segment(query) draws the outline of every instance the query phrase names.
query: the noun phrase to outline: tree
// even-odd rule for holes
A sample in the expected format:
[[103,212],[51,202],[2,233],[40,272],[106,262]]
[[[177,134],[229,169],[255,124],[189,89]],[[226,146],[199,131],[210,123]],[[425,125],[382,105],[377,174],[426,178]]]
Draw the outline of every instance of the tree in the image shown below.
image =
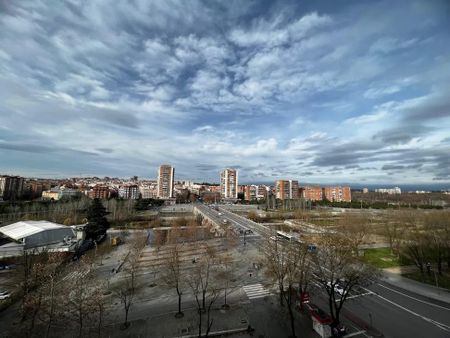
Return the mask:
[[404,240],[401,247],[401,253],[412,261],[416,265],[420,272],[423,280],[425,279],[424,272],[424,267],[427,262],[428,256],[427,244],[427,239],[424,233],[417,228],[412,229],[404,236]]
[[97,199],[93,199],[91,204],[88,208],[87,213],[87,217],[88,223],[85,229],[86,233],[86,238],[95,240],[99,236],[106,234],[106,231],[110,226],[108,221],[105,216],[108,214],[100,199],[96,198]]
[[169,252],[169,257],[164,261],[163,274],[163,278],[166,284],[170,287],[175,288],[178,298],[178,311],[176,315],[174,315],[178,318],[185,316],[181,310],[181,303],[183,291],[182,291],[184,283],[182,277],[182,262],[181,258],[182,244],[175,243],[170,246]]
[[119,298],[124,307],[125,316],[123,326],[124,330],[129,327],[128,317],[130,309],[134,301],[136,290],[138,286],[137,281],[137,274],[139,266],[139,259],[142,251],[146,244],[146,237],[137,235],[131,240],[130,249],[128,256],[124,265],[124,270],[125,274],[124,281],[116,288],[115,293]]
[[[267,275],[277,282],[280,294],[280,305],[284,306],[286,303],[289,316],[292,336],[296,338],[294,308],[297,300],[302,293],[306,291],[310,276],[310,260],[307,245],[294,241],[279,241],[268,238],[263,248],[263,263],[266,268],[265,271]],[[298,290],[294,287],[298,284]]]
[[[340,313],[351,291],[358,286],[367,286],[375,280],[378,274],[377,270],[364,264],[358,260],[354,251],[354,242],[339,234],[329,233],[325,233],[318,241],[318,252],[313,255],[313,261],[315,266],[314,277],[317,283],[320,284],[328,296],[329,311],[334,323],[340,323]],[[338,284],[342,289],[342,293],[337,296],[336,292]]]
[[[219,292],[211,283],[212,276],[216,270],[217,261],[217,257],[215,249],[206,243],[200,243],[200,247],[202,251],[201,257],[195,261],[194,266],[191,270],[187,278],[187,282],[195,298],[199,317],[199,337],[201,337],[202,328],[203,314],[207,311],[207,327],[206,334],[208,334],[212,324],[212,320],[210,316],[210,312],[212,305],[218,298]],[[209,300],[207,307],[207,299]]]
[[78,327],[78,336],[82,337],[84,332],[88,327],[91,329],[96,328],[97,336],[101,337],[103,325],[103,320],[106,312],[104,295],[105,283],[96,278],[92,267],[93,263],[87,256],[83,256],[82,259],[74,263],[71,267],[64,281],[63,288],[69,292],[63,296],[63,301],[66,317]]

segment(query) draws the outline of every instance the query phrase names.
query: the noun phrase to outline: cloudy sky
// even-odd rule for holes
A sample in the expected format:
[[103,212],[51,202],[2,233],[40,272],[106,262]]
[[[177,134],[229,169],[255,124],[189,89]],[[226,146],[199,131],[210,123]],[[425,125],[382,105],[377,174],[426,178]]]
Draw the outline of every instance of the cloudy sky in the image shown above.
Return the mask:
[[124,1],[0,1],[0,172],[44,177],[55,176],[95,175],[155,177],[158,164],[173,163],[178,178],[217,181],[219,171],[226,166],[239,168],[241,181],[272,181],[277,178],[291,178],[306,182],[429,183],[450,181],[450,3],[444,0],[400,1],[193,1],[146,0]]

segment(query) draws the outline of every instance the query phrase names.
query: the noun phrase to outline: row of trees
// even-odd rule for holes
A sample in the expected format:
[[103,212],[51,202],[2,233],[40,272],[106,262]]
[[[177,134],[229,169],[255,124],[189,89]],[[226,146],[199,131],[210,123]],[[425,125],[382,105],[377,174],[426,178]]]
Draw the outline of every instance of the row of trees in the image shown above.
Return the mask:
[[439,275],[442,275],[445,265],[447,270],[450,271],[450,212],[430,212],[419,217],[406,218],[406,222],[402,224],[393,223],[386,226],[387,230],[387,234],[392,250],[399,255],[405,256],[419,269],[423,280],[425,275],[425,267],[428,267],[428,273],[431,265],[435,265]]
[[[321,235],[317,240],[317,252],[307,245],[293,241],[276,241],[267,238],[265,245],[261,248],[263,254],[262,263],[269,278],[278,285],[280,306],[287,308],[293,337],[296,337],[295,324],[296,319],[294,309],[301,299],[303,294],[309,291],[311,283],[317,285],[327,294],[330,315],[335,325],[340,322],[340,313],[351,291],[358,287],[365,287],[374,281],[377,277],[377,271],[361,262],[357,254],[357,248],[362,239],[363,235],[351,228],[347,228],[343,233],[329,233]],[[336,294],[335,289],[338,284],[343,288],[342,294]]]
[[[92,200],[84,196],[83,197],[57,201],[36,201],[24,202],[4,203],[0,205],[0,222],[13,222],[23,220],[40,220],[45,219],[54,222],[68,224],[81,224],[86,217],[88,208]],[[149,205],[160,205],[164,201],[148,199],[140,199],[136,200],[128,199],[110,199],[100,201],[110,213],[108,217],[111,222],[118,222],[130,219],[136,217],[138,211],[147,209]]]
[[[195,301],[198,317],[198,335],[208,337],[214,322],[212,310],[219,299],[223,299],[222,308],[228,309],[227,296],[233,287],[231,281],[233,279],[234,265],[230,250],[238,244],[234,234],[228,232],[220,244],[216,240],[208,241],[197,231],[189,231],[189,227],[183,230],[174,230],[175,234],[171,235],[166,247],[167,256],[160,269],[161,273],[161,280],[167,287],[171,288],[176,292],[178,299],[178,310],[175,317],[180,318],[184,316],[182,308],[182,297],[186,294],[192,295]],[[185,226],[180,219],[175,227]]]
[[24,263],[18,282],[21,287],[21,330],[20,335],[25,337],[42,336],[48,337],[54,335],[58,335],[68,329],[77,329],[79,338],[88,332],[92,335],[100,336],[105,312],[104,291],[105,285],[96,279],[92,266],[92,261],[88,256],[75,263],[67,264],[67,256],[62,253],[42,253],[38,255],[26,253],[23,258]]

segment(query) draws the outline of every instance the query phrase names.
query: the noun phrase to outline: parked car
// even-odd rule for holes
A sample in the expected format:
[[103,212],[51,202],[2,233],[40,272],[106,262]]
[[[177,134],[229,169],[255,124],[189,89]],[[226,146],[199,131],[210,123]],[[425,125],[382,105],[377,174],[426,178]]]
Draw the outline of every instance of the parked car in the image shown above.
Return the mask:
[[9,292],[5,291],[0,291],[0,300],[4,300],[10,297],[10,296]]
[[84,240],[82,244],[80,246],[75,253],[73,257],[73,261],[79,260],[81,256],[87,251],[95,247],[94,241],[91,239],[87,239],[89,240]]

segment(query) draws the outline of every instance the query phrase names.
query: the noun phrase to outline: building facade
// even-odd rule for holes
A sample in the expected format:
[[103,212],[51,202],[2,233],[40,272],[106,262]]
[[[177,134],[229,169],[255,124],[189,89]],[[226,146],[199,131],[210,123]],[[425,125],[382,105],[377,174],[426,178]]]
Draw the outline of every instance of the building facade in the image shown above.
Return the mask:
[[120,186],[118,193],[118,194],[120,198],[129,199],[138,199],[140,194],[138,185],[134,184],[128,184]]
[[43,199],[56,200],[60,200],[64,198],[67,198],[76,197],[80,195],[80,191],[75,189],[67,188],[63,186],[61,187],[55,187],[49,190],[45,191],[43,191],[42,196]]
[[92,199],[98,198],[99,199],[107,199],[111,198],[114,191],[110,188],[108,186],[96,185],[88,193],[88,197]]
[[304,199],[312,201],[319,201],[323,200],[323,188],[318,186],[305,186],[307,187],[303,187],[300,189],[301,195]]
[[174,198],[174,178],[175,168],[170,165],[161,165],[158,171],[157,190],[157,198]]
[[221,197],[224,198],[236,199],[237,198],[238,190],[238,170],[228,168],[221,172],[220,179],[220,189]]
[[279,199],[283,200],[288,199],[298,199],[299,195],[299,186],[298,181],[294,180],[277,180],[275,183],[275,188],[276,198]]
[[0,199],[9,200],[19,198],[22,196],[24,183],[24,178],[17,176],[8,176],[0,176]]
[[336,202],[351,202],[351,191],[350,187],[344,187],[337,186],[333,187],[324,187],[323,190],[323,198],[329,201]]

